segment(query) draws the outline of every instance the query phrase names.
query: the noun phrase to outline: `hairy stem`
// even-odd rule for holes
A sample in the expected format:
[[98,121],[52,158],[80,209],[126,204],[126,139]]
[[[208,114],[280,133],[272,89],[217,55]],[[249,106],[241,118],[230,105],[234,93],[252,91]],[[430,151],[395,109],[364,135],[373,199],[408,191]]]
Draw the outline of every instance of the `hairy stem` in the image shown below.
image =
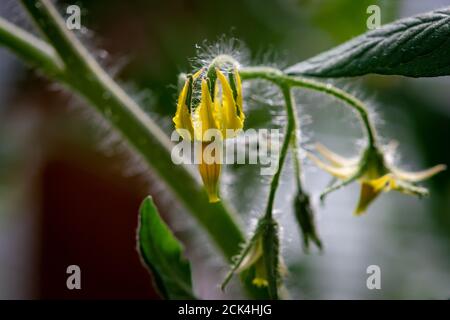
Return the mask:
[[10,49],[12,52],[17,54],[22,59],[35,67],[37,67],[48,75],[51,75],[53,79],[63,77],[64,70],[64,66],[62,62],[53,47],[52,47],[45,42],[37,38],[31,34],[12,24],[0,17],[0,41],[2,45]]
[[269,292],[271,299],[278,299],[279,283],[280,278],[279,271],[279,267],[280,263],[279,259],[279,236],[277,224],[273,216],[273,210],[276,193],[279,186],[279,182],[282,171],[287,155],[292,140],[296,134],[296,116],[294,100],[291,92],[291,88],[287,85],[279,84],[281,90],[285,101],[288,120],[284,138],[281,149],[277,169],[271,181],[267,205],[264,217],[268,226],[266,229],[263,242],[264,252],[264,259],[268,274]]
[[287,156],[288,151],[291,140],[294,134],[295,126],[295,118],[293,102],[293,98],[289,87],[284,85],[279,87],[282,91],[285,100],[288,119],[288,123],[286,129],[285,134],[280,153],[277,169],[271,181],[268,199],[265,215],[268,218],[272,218],[272,215],[275,197],[284,163]]
[[118,130],[167,184],[190,212],[204,227],[229,261],[238,252],[240,244],[245,240],[242,232],[235,220],[234,214],[223,203],[209,204],[206,194],[193,172],[184,166],[175,166],[171,159],[171,142],[161,130],[123,90],[110,77],[99,65],[74,35],[67,30],[63,21],[49,0],[22,0],[23,4],[51,45],[49,45],[20,29],[0,19],[0,43],[11,50],[51,78],[60,81],[77,92],[94,106],[112,126]]
[[295,175],[295,179],[298,193],[303,193],[303,188],[301,174],[301,162],[299,148],[298,149],[299,140],[300,128],[298,124],[298,120],[297,111],[295,107],[295,103],[292,102],[290,105],[293,109],[292,111],[294,115],[293,120],[293,127],[294,127],[291,139],[291,147],[294,169]]
[[265,67],[253,67],[249,68],[244,68],[240,69],[240,74],[243,79],[264,79],[279,84],[287,85],[293,87],[299,87],[324,93],[332,96],[344,102],[358,113],[362,122],[364,128],[366,132],[368,141],[368,147],[374,147],[377,142],[376,140],[377,136],[376,131],[373,125],[370,121],[367,109],[362,101],[340,89],[330,84],[326,84],[316,81],[308,79],[286,75],[277,69]]

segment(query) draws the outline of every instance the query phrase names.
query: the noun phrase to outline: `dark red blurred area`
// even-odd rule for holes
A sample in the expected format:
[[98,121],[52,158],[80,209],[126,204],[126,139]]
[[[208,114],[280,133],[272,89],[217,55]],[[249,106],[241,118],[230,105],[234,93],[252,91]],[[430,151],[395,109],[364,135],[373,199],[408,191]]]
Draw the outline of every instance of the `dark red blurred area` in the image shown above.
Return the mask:
[[[143,198],[152,191],[157,182],[138,174],[130,175],[123,171],[130,166],[127,151],[113,144],[102,149],[97,146],[114,133],[112,129],[104,128],[81,101],[60,90],[53,90],[48,82],[39,79],[33,87],[27,85],[36,78],[30,74],[24,86],[28,95],[18,95],[15,108],[7,115],[11,118],[28,118],[34,123],[26,137],[30,149],[37,149],[25,157],[26,167],[31,165],[34,177],[28,177],[32,199],[23,199],[33,202],[33,255],[32,280],[30,297],[40,299],[158,299],[148,272],[141,263],[136,247],[136,233],[139,206]],[[81,270],[81,290],[69,290],[65,284],[69,275],[66,271],[69,265],[78,265]]]
[[[93,170],[92,163],[86,166],[60,158],[48,159],[42,172],[41,234],[39,285],[39,298],[53,298],[64,299],[77,298],[100,299],[121,298],[157,298],[151,287],[148,272],[141,266],[136,249],[135,235],[138,209],[141,199],[128,188],[126,184],[106,176],[101,170]],[[73,264],[78,265],[81,269],[81,290],[68,290],[66,286],[66,267]]]
[[[43,167],[41,181],[40,231],[41,239],[38,294],[40,298],[56,298],[60,299],[81,298],[91,299],[96,298],[106,299],[115,298],[157,298],[156,294],[151,287],[148,273],[140,263],[136,247],[135,237],[139,204],[142,199],[129,185],[130,179],[113,177],[94,162],[80,163],[80,158],[75,159],[65,156],[56,156],[47,160]],[[81,269],[81,290],[68,290],[66,286],[66,267],[73,264],[78,265]]]

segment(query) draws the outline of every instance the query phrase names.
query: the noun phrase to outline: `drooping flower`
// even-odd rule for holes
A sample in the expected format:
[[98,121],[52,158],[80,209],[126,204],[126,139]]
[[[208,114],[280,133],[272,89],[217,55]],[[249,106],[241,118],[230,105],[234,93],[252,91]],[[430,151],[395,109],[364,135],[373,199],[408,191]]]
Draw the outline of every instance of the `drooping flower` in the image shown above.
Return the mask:
[[[178,99],[176,114],[173,119],[177,132],[185,139],[201,142],[202,148],[199,164],[199,171],[209,198],[210,203],[220,201],[218,194],[218,184],[221,168],[221,161],[218,150],[210,147],[213,142],[217,143],[217,139],[221,140],[235,137],[243,127],[245,116],[243,110],[242,85],[237,67],[232,67],[224,72],[217,67],[212,77],[208,77],[208,73],[203,69],[199,70],[196,74],[187,77]],[[200,86],[200,102],[194,105],[196,91]]]
[[342,182],[327,189],[322,195],[326,194],[352,182],[357,179],[361,185],[359,201],[353,214],[359,215],[365,212],[370,204],[378,197],[380,193],[395,190],[409,195],[424,196],[428,195],[428,189],[416,185],[416,183],[429,178],[446,169],[446,166],[441,164],[420,172],[407,172],[400,169],[388,162],[384,154],[375,146],[367,148],[360,159],[351,159],[345,158],[331,151],[322,145],[317,143],[316,148],[318,152],[327,162],[323,161],[309,152],[308,157],[319,167],[342,181]]
[[271,281],[278,284],[282,277],[286,275],[287,271],[279,251],[279,242],[278,225],[275,220],[264,217],[258,223],[253,235],[241,252],[236,258],[230,270],[222,284],[222,290],[227,285],[233,274],[245,272],[250,272],[251,282],[255,287],[271,287]]

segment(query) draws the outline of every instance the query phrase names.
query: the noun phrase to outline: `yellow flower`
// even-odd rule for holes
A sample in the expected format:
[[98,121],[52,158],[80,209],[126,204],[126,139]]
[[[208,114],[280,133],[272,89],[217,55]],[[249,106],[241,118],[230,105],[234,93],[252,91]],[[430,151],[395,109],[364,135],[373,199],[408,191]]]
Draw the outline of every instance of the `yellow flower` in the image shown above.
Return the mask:
[[[216,68],[214,80],[208,78],[204,69],[199,70],[195,75],[188,76],[178,98],[177,109],[173,121],[177,131],[183,139],[193,140],[202,142],[202,151],[200,157],[199,171],[209,198],[210,203],[220,201],[218,194],[218,184],[221,168],[221,164],[216,154],[210,155],[215,159],[212,161],[204,161],[207,148],[214,140],[211,135],[216,136],[221,140],[235,137],[243,127],[245,116],[243,112],[242,100],[242,88],[240,76],[236,68],[230,71],[227,77],[220,69]],[[193,105],[195,90],[198,86],[200,82],[200,102],[195,106]]]
[[377,147],[370,147],[365,151],[360,159],[348,159],[336,154],[320,144],[316,144],[316,150],[327,162],[323,161],[309,152],[308,156],[316,165],[342,181],[341,183],[333,186],[324,191],[323,196],[328,193],[348,184],[357,179],[361,185],[359,202],[353,214],[359,215],[365,212],[367,208],[377,197],[382,192],[387,192],[393,190],[399,191],[405,194],[423,196],[428,195],[428,190],[422,187],[416,186],[415,183],[427,179],[440,172],[446,169],[446,165],[438,165],[423,171],[417,172],[409,172],[403,171],[390,164],[388,164],[382,152]]

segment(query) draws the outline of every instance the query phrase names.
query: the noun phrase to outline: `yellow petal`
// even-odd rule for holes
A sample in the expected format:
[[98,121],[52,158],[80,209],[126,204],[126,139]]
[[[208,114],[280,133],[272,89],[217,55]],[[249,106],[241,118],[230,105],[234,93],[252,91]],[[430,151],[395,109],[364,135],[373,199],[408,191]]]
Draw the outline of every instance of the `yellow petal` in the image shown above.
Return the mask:
[[204,68],[202,68],[198,70],[193,76],[193,78],[194,80],[198,78],[204,70]]
[[393,175],[390,173],[379,178],[370,180],[363,181],[362,183],[359,202],[355,211],[355,215],[359,215],[365,212],[367,208],[375,199],[382,191],[387,192],[393,189],[397,189],[398,187],[395,179]]
[[379,178],[366,181],[367,184],[371,185],[376,192],[385,191],[389,191],[396,188],[396,181],[394,177],[391,173],[389,173]]
[[323,145],[319,143],[315,143],[315,149],[327,160],[333,165],[337,167],[341,167],[348,166],[356,165],[358,161],[358,159],[348,159],[341,156],[335,153]]
[[381,190],[375,190],[373,186],[370,184],[363,182],[361,185],[360,196],[357,207],[354,212],[355,215],[360,215],[366,211],[368,206],[372,203],[381,192]]
[[345,180],[353,176],[356,172],[358,168],[356,166],[340,167],[330,165],[326,163],[325,163],[317,157],[310,153],[307,153],[307,156],[320,168],[326,171],[332,175],[342,180]]
[[206,191],[208,195],[209,201],[211,203],[219,202],[221,200],[218,196],[219,181],[221,169],[221,164],[216,162],[208,163],[203,159],[203,153],[208,144],[207,142],[202,142],[202,151],[200,163],[198,166],[201,177]]
[[426,170],[421,171],[417,172],[408,172],[393,168],[394,175],[395,174],[399,179],[404,180],[410,182],[418,182],[429,178],[442,171],[446,170],[446,166],[442,164],[440,164]]
[[[221,113],[222,129],[223,133],[226,138],[231,138],[235,136],[243,127],[243,123],[241,119],[238,115],[238,110],[233,96],[233,92],[227,79],[223,73],[218,69],[216,71],[217,75],[222,87],[222,100]],[[229,132],[230,129],[235,131],[232,133]]]
[[215,86],[214,103],[213,101],[214,107],[214,117],[216,120],[216,122],[222,130],[223,127],[223,123],[222,104],[222,98],[221,93],[219,89],[219,85],[217,85]]
[[245,115],[243,109],[243,102],[242,89],[242,85],[240,75],[237,68],[235,68],[234,71],[234,75],[236,88],[237,94],[235,101],[237,105],[239,113],[238,115],[242,121],[243,123],[245,119]]
[[267,280],[263,278],[256,277],[252,280],[252,284],[258,287],[266,287],[268,286],[268,282]]
[[186,99],[188,94],[189,86],[192,84],[190,79],[187,79],[180,93],[178,100],[176,113],[173,119],[174,124],[177,131],[184,139],[191,139],[194,134],[194,130],[190,112],[186,104]]
[[203,78],[201,85],[201,100],[200,105],[196,108],[195,112],[196,114],[194,124],[195,138],[200,141],[204,141],[204,135],[206,131],[210,129],[214,129],[219,130],[220,128],[216,118],[218,117],[215,113],[214,107],[209,90],[207,81]]
[[255,286],[262,287],[267,287],[268,285],[268,275],[264,259],[261,255],[261,258],[255,262],[255,274],[254,278],[252,282]]

